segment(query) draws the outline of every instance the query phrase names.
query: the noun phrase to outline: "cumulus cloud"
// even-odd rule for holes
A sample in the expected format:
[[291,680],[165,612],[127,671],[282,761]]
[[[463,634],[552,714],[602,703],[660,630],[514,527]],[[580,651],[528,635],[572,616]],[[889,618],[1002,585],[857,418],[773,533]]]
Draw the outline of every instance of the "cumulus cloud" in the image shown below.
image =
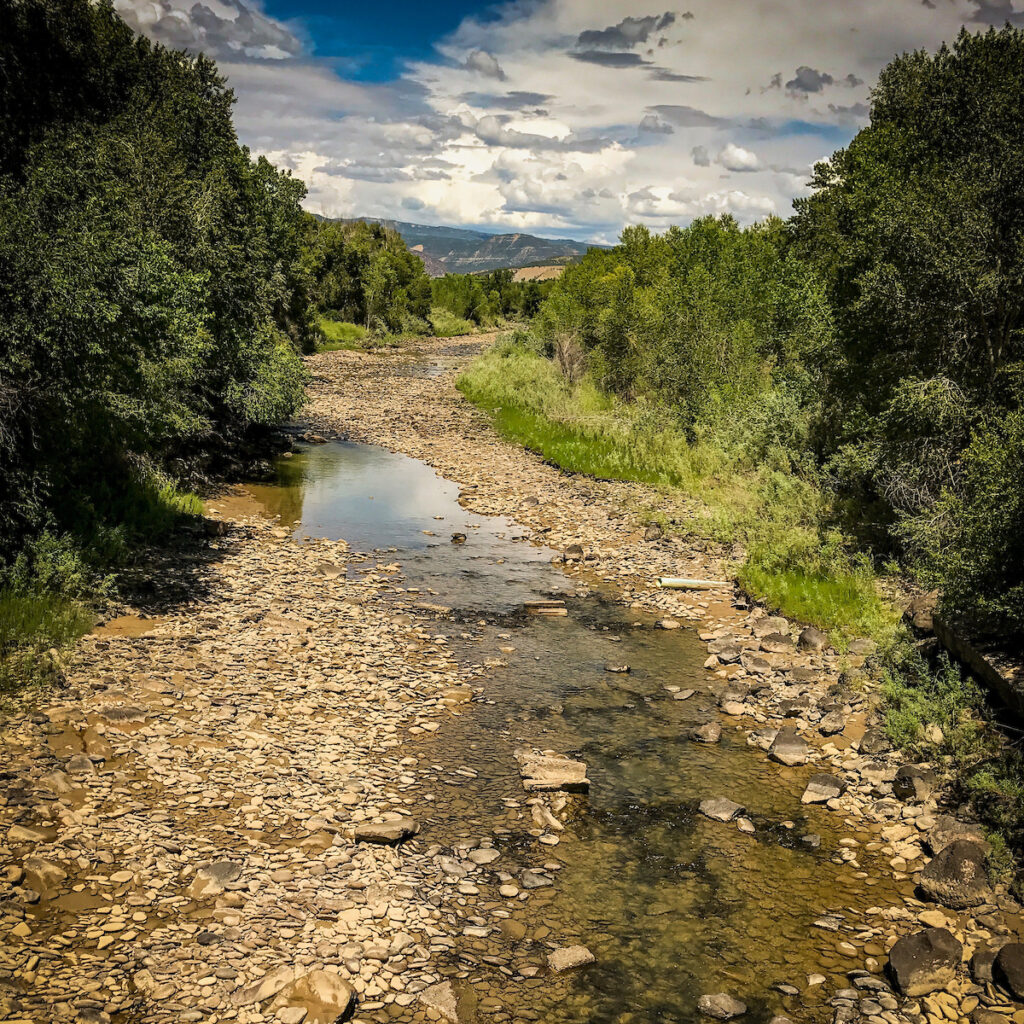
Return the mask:
[[664,31],[676,21],[677,15],[671,11],[660,15],[651,15],[640,17],[627,16],[617,24],[600,30],[589,29],[580,33],[577,39],[577,46],[583,48],[628,49],[642,43],[646,43],[653,32]]
[[785,215],[794,197],[806,193],[807,168],[852,137],[868,116],[868,85],[893,54],[952,40],[964,23],[971,27],[1017,19],[1024,0],[901,0],[861,0],[856,4],[823,4],[818,0],[786,0],[786,18],[778,17],[778,0],[746,0],[744,12],[758,32],[737,33],[734,12],[717,0],[689,0],[687,13],[646,13],[632,0],[504,0],[436,40],[428,57],[409,58],[388,81],[348,73],[360,54],[316,35],[325,12],[308,26],[267,16],[260,0],[113,0],[133,26],[170,45],[214,55],[238,99],[234,117],[241,141],[307,181],[309,208],[319,213],[405,218],[412,209],[426,223],[452,223],[612,240],[624,224],[637,219],[659,229],[705,213],[729,212],[746,223],[771,211]]
[[115,0],[115,8],[132,28],[170,47],[205,53],[215,58],[244,59],[284,59],[302,54],[303,45],[297,36],[281,23],[268,17],[254,5],[235,0],[209,0],[205,3],[188,0],[147,0],[143,3],[130,0]]
[[762,166],[759,158],[752,152],[730,142],[718,153],[717,162],[728,170],[736,172],[750,172],[759,170]]
[[467,57],[462,66],[467,70],[475,71],[485,76],[501,81],[506,80],[506,74],[497,60],[493,55],[483,50],[474,50]]

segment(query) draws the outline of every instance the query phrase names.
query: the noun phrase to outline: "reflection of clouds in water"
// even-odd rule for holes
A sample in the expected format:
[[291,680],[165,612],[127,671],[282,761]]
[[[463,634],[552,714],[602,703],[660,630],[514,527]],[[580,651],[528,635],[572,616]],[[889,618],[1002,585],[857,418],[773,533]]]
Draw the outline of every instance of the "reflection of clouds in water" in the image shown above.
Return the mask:
[[[356,552],[393,547],[399,550],[404,586],[437,592],[431,599],[458,608],[488,612],[510,610],[529,598],[565,585],[565,577],[550,567],[551,550],[510,539],[521,531],[508,519],[474,514],[458,505],[459,486],[440,477],[425,463],[378,447],[345,441],[310,447],[278,464],[279,485],[253,488],[260,500],[289,525],[301,518],[295,532],[298,537],[324,537],[346,540]],[[451,545],[449,535],[457,530],[468,534],[465,545]]]

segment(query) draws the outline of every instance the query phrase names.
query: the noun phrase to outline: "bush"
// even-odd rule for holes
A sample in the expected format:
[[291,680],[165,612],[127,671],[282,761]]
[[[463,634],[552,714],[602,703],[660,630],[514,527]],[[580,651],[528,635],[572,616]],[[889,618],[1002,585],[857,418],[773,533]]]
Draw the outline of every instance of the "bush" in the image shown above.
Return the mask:
[[447,337],[462,336],[470,334],[476,329],[476,325],[470,321],[456,316],[445,309],[435,306],[430,313],[430,321],[434,334],[439,337]]

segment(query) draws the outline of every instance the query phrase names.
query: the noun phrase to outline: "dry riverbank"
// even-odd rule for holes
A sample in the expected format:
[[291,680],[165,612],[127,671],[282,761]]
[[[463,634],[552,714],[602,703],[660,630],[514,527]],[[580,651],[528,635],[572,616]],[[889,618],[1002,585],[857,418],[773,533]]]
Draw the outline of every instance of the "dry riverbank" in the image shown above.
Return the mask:
[[[575,955],[564,949],[572,920],[556,932],[527,913],[557,889],[558,836],[569,813],[587,814],[571,800],[507,791],[508,818],[528,844],[516,850],[485,834],[440,845],[430,826],[445,814],[431,803],[473,783],[473,768],[443,763],[438,749],[473,695],[486,698],[489,674],[501,660],[459,658],[420,596],[399,590],[400,564],[348,551],[345,542],[295,540],[242,489],[209,503],[209,517],[222,523],[158,573],[181,597],[152,601],[148,618],[114,622],[83,640],[67,667],[67,686],[47,707],[9,722],[3,734],[0,1021],[323,1023],[351,1010],[358,1021],[539,1020],[534,992],[555,1006],[569,994],[572,974],[552,971]],[[689,596],[652,587],[658,575],[715,576],[720,554],[646,532],[647,515],[667,498],[644,487],[571,477],[500,439],[453,388],[454,374],[482,342],[472,339],[426,342],[415,353],[331,353],[312,358],[310,421],[315,432],[378,444],[422,459],[461,485],[461,504],[477,512],[512,516],[526,533],[558,550],[582,549],[565,567],[578,584],[659,616],[667,630],[692,622],[708,645],[707,693],[719,707],[695,742],[716,742],[716,728],[747,740],[783,789],[805,794],[808,819],[843,837],[835,848],[838,911],[809,924],[817,961],[808,975],[804,953],[791,967],[784,944],[763,976],[790,971],[775,998],[794,1018],[881,1021],[975,1019],[985,1024],[1024,1014],[983,977],[992,960],[970,955],[1021,935],[1019,908],[1006,894],[941,876],[933,887],[947,904],[918,902],[913,893],[931,851],[960,834],[942,813],[926,769],[906,773],[870,726],[872,690],[860,673],[869,650],[838,656],[813,633],[738,605],[733,588]],[[940,924],[961,947],[929,970],[947,971],[922,999],[891,994],[883,973],[894,942]],[[702,823],[756,847],[754,813],[729,803],[730,792],[708,791]],[[453,626],[472,642],[472,624]],[[920,982],[921,957],[907,969]]]

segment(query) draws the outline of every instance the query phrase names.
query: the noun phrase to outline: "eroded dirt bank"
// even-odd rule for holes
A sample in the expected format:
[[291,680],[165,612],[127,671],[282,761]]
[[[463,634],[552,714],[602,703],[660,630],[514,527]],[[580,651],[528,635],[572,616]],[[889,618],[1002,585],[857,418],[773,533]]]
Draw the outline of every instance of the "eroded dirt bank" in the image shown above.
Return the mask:
[[[565,854],[586,856],[586,846],[559,837],[569,814],[587,815],[577,799],[508,793],[507,810],[519,847],[497,833],[453,840],[454,802],[471,801],[476,768],[441,756],[447,738],[487,695],[489,675],[501,662],[452,650],[475,636],[472,623],[442,628],[443,612],[399,586],[401,563],[349,551],[344,542],[295,540],[243,491],[210,503],[209,516],[226,524],[162,574],[182,582],[183,598],[146,609],[159,618],[114,623],[84,640],[68,666],[68,687],[47,707],[9,723],[3,734],[1,1019],[10,1022],[332,1021],[348,1012],[360,1021],[549,1020],[573,1006],[572,972],[554,973],[549,957],[578,939],[571,920],[531,909],[551,898]],[[867,650],[841,657],[792,624],[737,606],[731,588],[687,597],[651,586],[658,575],[716,576],[719,553],[644,535],[648,512],[666,499],[647,488],[570,477],[498,438],[453,388],[454,372],[482,343],[479,338],[425,343],[416,353],[336,353],[314,357],[309,420],[319,434],[378,444],[424,460],[461,485],[461,504],[479,513],[508,515],[556,551],[579,543],[584,557],[566,566],[583,591],[595,587],[675,628],[692,622],[708,646],[705,692],[719,706],[699,742],[715,741],[715,726],[752,743],[767,779],[805,798],[809,820],[835,836],[837,894],[809,930],[818,965],[779,942],[777,959],[757,966],[772,997],[749,1011],[753,1019],[784,1011],[794,1018],[883,1021],[976,1019],[987,1024],[1024,1013],[989,982],[992,957],[971,955],[1016,940],[1022,926],[1016,903],[953,866],[926,884],[946,902],[920,903],[912,894],[931,853],[968,834],[938,807],[927,770],[906,771],[870,726],[870,690],[858,676]],[[904,979],[916,997],[891,992],[884,971],[893,942],[926,926],[946,927],[954,944],[911,959]],[[737,857],[755,855],[760,825],[709,782],[706,828],[727,831]],[[731,1004],[718,1000],[705,1009],[724,1014]]]

